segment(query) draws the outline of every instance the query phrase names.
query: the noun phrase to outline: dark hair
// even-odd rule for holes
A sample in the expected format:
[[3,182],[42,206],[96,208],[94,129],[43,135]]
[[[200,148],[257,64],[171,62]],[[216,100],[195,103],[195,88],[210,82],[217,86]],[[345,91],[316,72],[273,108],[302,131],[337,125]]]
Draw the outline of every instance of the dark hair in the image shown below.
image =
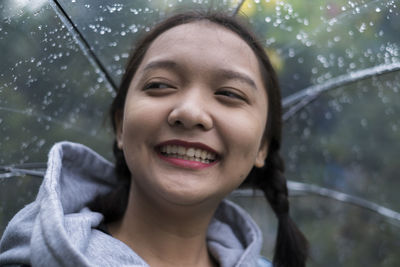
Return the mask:
[[[262,168],[253,168],[248,177],[241,186],[250,186],[261,189],[264,193],[273,210],[277,216],[279,224],[274,258],[273,262],[275,267],[287,266],[285,267],[305,266],[308,253],[308,245],[306,240],[289,216],[289,208],[288,193],[284,171],[284,164],[279,152],[281,143],[281,131],[282,127],[281,112],[281,102],[280,89],[277,76],[262,46],[247,27],[236,18],[224,14],[213,12],[191,11],[172,16],[158,24],[139,41],[128,62],[125,73],[110,110],[111,121],[115,133],[117,129],[117,120],[122,118],[126,95],[132,79],[151,43],[162,33],[176,26],[197,21],[208,21],[228,29],[240,36],[250,47],[257,56],[268,98],[268,115],[266,128],[264,134],[263,141],[268,143],[268,155]],[[118,148],[116,139],[113,148],[116,161],[115,168],[116,174],[120,182],[118,187],[108,195],[97,199],[91,204],[91,208],[104,214],[106,223],[120,219],[126,210],[129,193],[131,175],[126,163],[122,150]]]

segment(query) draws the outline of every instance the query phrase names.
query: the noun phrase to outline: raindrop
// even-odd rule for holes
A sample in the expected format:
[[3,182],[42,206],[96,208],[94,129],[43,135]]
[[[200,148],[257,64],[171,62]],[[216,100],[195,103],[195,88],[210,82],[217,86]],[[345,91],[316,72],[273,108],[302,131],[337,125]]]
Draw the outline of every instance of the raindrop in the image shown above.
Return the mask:
[[135,15],[139,14],[138,10],[136,9],[132,9],[131,7],[130,12],[131,12],[135,14]]
[[113,7],[108,5],[106,6],[109,12],[112,13],[116,11],[116,7],[114,5]]
[[290,48],[289,51],[289,57],[291,57],[291,58],[295,56],[295,52],[293,48]]
[[39,147],[39,148],[43,146],[46,142],[44,139],[40,139],[37,143],[37,147]]
[[24,142],[22,142],[21,145],[21,149],[24,149],[28,147],[28,143]]
[[121,36],[125,36],[126,34],[125,30],[124,32],[123,30],[120,34]]
[[267,23],[271,22],[271,18],[270,17],[266,17],[265,20]]
[[358,29],[360,33],[364,32],[366,29],[366,24],[364,23],[362,23],[359,29]]
[[332,114],[330,112],[326,112],[324,117],[326,117],[324,118],[328,120],[332,118]]
[[268,38],[266,41],[267,46],[272,44],[276,41],[275,38],[271,37],[272,38]]
[[360,121],[361,126],[365,128],[367,125],[368,124],[366,119],[365,118],[361,119],[361,123]]
[[133,25],[129,26],[129,30],[134,33],[138,32],[138,28],[135,24],[131,24]]
[[282,23],[282,20],[279,18],[277,18],[274,24],[274,26],[277,26]]

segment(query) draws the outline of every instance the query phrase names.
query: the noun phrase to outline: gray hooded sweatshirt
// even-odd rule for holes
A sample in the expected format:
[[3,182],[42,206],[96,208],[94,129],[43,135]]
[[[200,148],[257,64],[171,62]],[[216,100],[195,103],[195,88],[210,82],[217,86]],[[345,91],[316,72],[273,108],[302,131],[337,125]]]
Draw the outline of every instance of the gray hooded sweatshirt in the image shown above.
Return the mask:
[[[82,145],[68,142],[57,143],[50,151],[47,170],[35,201],[19,211],[9,223],[0,242],[0,266],[11,265],[17,266],[21,265],[42,266],[50,267],[55,266],[149,266],[143,259],[122,242],[98,229],[103,219],[103,215],[86,207],[96,196],[111,191],[117,182],[112,164],[90,149]],[[267,260],[259,256],[262,244],[262,236],[259,228],[246,212],[235,204],[225,200],[219,206],[209,226],[207,236],[207,242],[209,250],[220,266],[226,267],[237,266],[271,266]]]

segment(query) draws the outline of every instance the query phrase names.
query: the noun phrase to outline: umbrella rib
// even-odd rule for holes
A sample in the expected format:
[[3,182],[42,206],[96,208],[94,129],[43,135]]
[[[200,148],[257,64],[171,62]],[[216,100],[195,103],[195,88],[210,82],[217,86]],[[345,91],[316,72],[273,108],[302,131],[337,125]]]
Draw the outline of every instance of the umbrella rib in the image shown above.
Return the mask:
[[59,18],[66,27],[78,44],[84,54],[89,60],[93,67],[100,70],[100,75],[115,92],[117,87],[113,80],[107,71],[104,66],[98,58],[87,41],[68,15],[61,5],[57,0],[50,0],[49,3]]
[[347,194],[326,188],[311,184],[302,183],[300,182],[288,181],[288,188],[290,188],[292,196],[301,196],[305,193],[309,195],[310,194],[316,195],[333,199],[367,209],[371,211],[379,214],[386,217],[400,222],[400,213],[380,205],[374,202],[358,197]]
[[17,176],[26,175],[43,178],[45,174],[45,169],[47,168],[47,164],[43,162],[39,163],[27,163],[18,165],[4,166],[0,166],[0,171],[5,173],[0,174],[0,179],[8,178]]
[[[292,181],[288,181],[288,187],[290,196],[295,197],[313,195],[315,195],[332,199],[359,207],[364,208],[387,218],[397,221],[396,226],[400,221],[400,213],[380,205],[374,202],[370,201],[364,199],[340,192],[315,185],[311,184],[296,182]],[[262,197],[264,193],[260,190],[246,189],[238,189],[230,194],[234,197],[255,197],[253,196]]]
[[293,94],[286,97],[282,100],[282,104],[283,108],[290,108],[283,116],[283,120],[286,121],[294,115],[300,110],[308,104],[314,100],[322,93],[329,90],[335,89],[341,86],[364,80],[374,76],[379,76],[400,70],[400,62],[396,62],[391,64],[384,64],[361,70],[333,78],[322,84],[310,86],[298,92]]
[[[377,203],[347,194],[319,186],[310,184],[292,181],[288,181],[289,195],[294,196],[315,195],[328,198],[333,199],[367,209],[380,215],[400,222],[400,213],[385,207],[377,204]],[[11,166],[0,166],[0,171],[4,171],[6,173],[0,174],[0,179],[10,178],[22,175],[26,175],[43,178],[45,174],[45,170],[32,170],[20,168],[16,168]],[[263,196],[262,190],[244,189],[238,189],[231,193],[232,196],[244,197]],[[43,167],[46,163],[36,163],[34,164]]]
[[240,10],[242,6],[246,0],[242,0],[238,5],[232,14],[233,17],[235,17],[238,13]]

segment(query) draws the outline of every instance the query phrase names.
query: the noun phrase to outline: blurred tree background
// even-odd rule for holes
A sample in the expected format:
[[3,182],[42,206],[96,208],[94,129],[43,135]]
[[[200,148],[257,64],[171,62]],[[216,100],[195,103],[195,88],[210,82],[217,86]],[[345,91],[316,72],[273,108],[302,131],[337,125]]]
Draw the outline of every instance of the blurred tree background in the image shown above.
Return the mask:
[[[245,18],[260,37],[279,75],[284,98],[311,86],[324,84],[336,77],[376,67],[400,63],[400,28],[399,1],[347,0],[282,0],[210,1],[154,0],[122,1],[64,0],[59,2],[112,78],[111,82],[118,84],[134,41],[160,19],[174,11],[190,8],[213,8],[231,12],[241,3],[239,14]],[[26,168],[28,163],[46,162],[48,149],[57,141],[66,140],[84,143],[112,161],[111,145],[112,137],[107,114],[113,95],[112,85],[106,78],[98,64],[90,59],[81,39],[62,17],[62,10],[51,1],[42,0],[28,1],[3,0],[0,4],[0,166],[19,165]],[[395,211],[400,211],[400,198],[397,192],[400,185],[397,175],[399,168],[397,162],[400,157],[400,73],[397,71],[350,83],[323,93],[285,122],[283,155],[286,162],[286,175],[289,180],[313,184],[365,199]],[[292,215],[310,240],[312,257],[309,266],[400,266],[400,223],[365,209],[332,199],[309,195],[291,196]],[[17,176],[6,173],[0,174],[0,233],[16,211],[35,198],[41,179],[33,176]],[[262,227],[265,239],[263,254],[272,258],[276,224],[274,216],[262,196],[246,197],[232,195],[232,199],[246,208]]]

